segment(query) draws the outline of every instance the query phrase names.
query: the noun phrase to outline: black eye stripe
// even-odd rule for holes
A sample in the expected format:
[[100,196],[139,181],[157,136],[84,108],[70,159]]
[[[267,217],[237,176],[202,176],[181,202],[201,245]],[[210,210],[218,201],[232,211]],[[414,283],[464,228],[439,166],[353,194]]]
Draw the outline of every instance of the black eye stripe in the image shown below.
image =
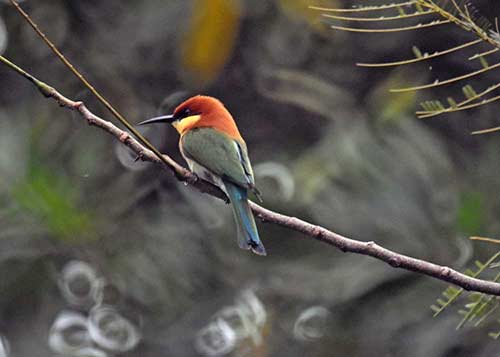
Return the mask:
[[185,108],[177,114],[176,113],[175,117],[177,120],[181,120],[185,118],[190,116],[202,114],[200,113],[196,113],[192,112],[189,108]]
[[186,108],[184,109],[176,115],[177,120],[178,119],[182,119],[191,115],[191,112],[189,108]]
[[184,119],[185,118],[203,114],[199,111],[194,111],[189,108],[184,108],[184,109],[176,111],[173,116],[173,121],[180,121]]

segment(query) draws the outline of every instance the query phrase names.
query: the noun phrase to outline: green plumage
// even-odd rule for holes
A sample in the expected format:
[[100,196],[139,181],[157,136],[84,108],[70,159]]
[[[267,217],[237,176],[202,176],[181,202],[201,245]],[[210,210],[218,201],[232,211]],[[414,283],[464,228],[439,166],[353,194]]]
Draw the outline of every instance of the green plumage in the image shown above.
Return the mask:
[[180,142],[180,150],[192,170],[203,178],[207,179],[225,190],[231,201],[237,227],[239,246],[243,249],[250,249],[257,254],[266,256],[266,251],[260,240],[253,215],[249,206],[247,198],[248,188],[258,193],[255,187],[253,173],[247,151],[246,144],[236,140],[218,130],[210,128],[195,128],[183,135]]
[[247,151],[246,144],[238,141],[219,131],[211,128],[197,128],[191,130],[182,137],[180,147],[182,154],[188,159],[192,160],[206,168],[223,179],[227,179],[241,186],[254,189],[254,177]]

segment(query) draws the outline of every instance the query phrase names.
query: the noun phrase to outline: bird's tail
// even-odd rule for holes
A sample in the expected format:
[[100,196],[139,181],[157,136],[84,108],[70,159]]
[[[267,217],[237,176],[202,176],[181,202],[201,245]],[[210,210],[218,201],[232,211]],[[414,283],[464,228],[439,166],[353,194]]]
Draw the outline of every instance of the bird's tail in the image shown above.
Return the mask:
[[234,184],[230,182],[224,181],[224,184],[232,205],[234,215],[236,222],[238,233],[238,243],[241,249],[250,249],[255,253],[259,255],[266,255],[266,251],[261,241],[260,240],[255,221],[247,200],[247,189]]

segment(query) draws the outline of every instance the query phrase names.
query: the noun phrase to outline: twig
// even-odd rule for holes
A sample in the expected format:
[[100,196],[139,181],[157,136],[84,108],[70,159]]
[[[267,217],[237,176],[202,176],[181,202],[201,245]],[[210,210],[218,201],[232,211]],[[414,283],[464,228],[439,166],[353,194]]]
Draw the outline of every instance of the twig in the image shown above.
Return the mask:
[[92,85],[72,64],[47,37],[37,25],[15,0],[9,0],[21,16],[25,19],[35,32],[50,49],[61,61],[76,77],[111,113],[115,117],[145,146],[156,156],[158,160],[164,163],[167,167],[171,169],[177,174],[175,167],[177,163],[167,155],[161,154],[155,146],[151,144],[148,140],[141,135],[133,125],[110,104],[108,100],[97,91]]
[[[54,99],[60,106],[79,112],[87,122],[90,125],[98,127],[110,133],[136,153],[139,159],[160,164],[166,163],[158,158],[156,154],[141,144],[127,132],[120,129],[110,122],[103,119],[97,116],[87,109],[83,102],[70,100],[64,96],[52,87],[36,78],[0,54],[0,61],[35,85],[36,87],[45,97]],[[202,192],[207,193],[223,200],[227,201],[227,197],[223,191],[216,186],[205,180],[198,178],[195,174],[183,167],[166,155],[161,155],[168,159],[168,165],[163,165],[163,167],[174,172],[176,176],[179,180],[184,181],[195,187]]]
[[[385,262],[393,267],[404,269],[426,275],[461,287],[467,290],[480,292],[500,296],[500,284],[470,277],[450,268],[400,254],[380,246],[374,242],[364,242],[345,237],[320,226],[309,223],[298,218],[284,215],[267,209],[251,202],[251,207],[257,217],[263,221],[279,225],[302,233],[312,238],[335,247],[344,252],[350,252],[370,256]],[[52,87],[35,78],[31,75],[27,76],[21,71],[9,65],[10,61],[1,60],[7,65],[30,80],[45,96],[53,99],[62,107],[77,111],[90,125],[98,127],[113,136],[133,151],[141,160],[156,163],[161,163],[155,154],[141,144],[127,132],[117,127],[112,123],[101,118],[90,112],[82,102],[74,101],[65,97]],[[201,179],[174,161],[173,166],[177,178],[188,183],[199,190],[219,198],[225,199],[225,195],[215,186]]]
[[500,240],[486,237],[473,236],[468,239],[473,240],[482,241],[490,243],[500,244]]

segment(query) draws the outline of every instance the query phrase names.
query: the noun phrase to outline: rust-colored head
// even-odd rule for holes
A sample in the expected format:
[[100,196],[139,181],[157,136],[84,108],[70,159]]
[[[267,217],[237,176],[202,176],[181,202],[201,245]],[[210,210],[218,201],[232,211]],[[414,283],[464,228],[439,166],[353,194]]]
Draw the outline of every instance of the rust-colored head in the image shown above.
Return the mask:
[[241,136],[232,116],[221,101],[213,97],[198,95],[188,99],[179,105],[175,110],[173,114],[176,119],[173,123],[174,126],[181,135],[192,129],[199,127],[211,127],[221,131],[236,139],[241,139]]
[[198,95],[188,99],[176,107],[172,115],[164,116],[151,119],[139,124],[146,124],[158,122],[170,122],[174,126],[181,136],[188,132],[191,129],[203,127],[210,127],[225,133],[231,137],[238,140],[243,140],[236,125],[233,118],[229,112],[219,100],[215,98],[207,96]]

